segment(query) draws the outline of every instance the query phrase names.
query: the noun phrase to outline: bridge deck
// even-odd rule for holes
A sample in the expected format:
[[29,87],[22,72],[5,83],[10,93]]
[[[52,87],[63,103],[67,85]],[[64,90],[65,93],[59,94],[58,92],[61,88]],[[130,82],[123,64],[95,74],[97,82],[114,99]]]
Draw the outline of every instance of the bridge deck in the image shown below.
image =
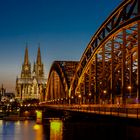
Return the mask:
[[94,105],[90,104],[88,105],[46,105],[46,107],[47,107],[60,110],[66,110],[71,111],[82,112],[98,114],[109,115],[121,117],[133,118],[140,119],[140,105],[136,104],[130,105]]

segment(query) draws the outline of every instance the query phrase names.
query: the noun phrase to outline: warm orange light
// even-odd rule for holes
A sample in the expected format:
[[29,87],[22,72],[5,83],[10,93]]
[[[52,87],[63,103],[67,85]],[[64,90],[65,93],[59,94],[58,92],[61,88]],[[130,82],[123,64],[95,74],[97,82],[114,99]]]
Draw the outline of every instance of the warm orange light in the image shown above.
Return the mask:
[[25,111],[24,113],[25,117],[28,117],[29,115],[29,111]]
[[36,113],[36,122],[38,123],[42,123],[42,111],[40,110],[41,111],[37,110]]
[[63,124],[61,120],[50,120],[50,139],[55,140],[62,140]]
[[77,97],[81,98],[81,94]]
[[105,90],[102,92],[105,94],[108,92]]
[[44,139],[42,133],[43,133],[43,129],[42,125],[35,124],[33,127],[34,131],[35,129],[35,133],[36,137],[35,135],[35,140],[43,140]]
[[132,87],[130,86],[128,86],[129,91]]
[[34,131],[35,130],[36,130],[40,129],[40,125],[36,124],[33,126]]

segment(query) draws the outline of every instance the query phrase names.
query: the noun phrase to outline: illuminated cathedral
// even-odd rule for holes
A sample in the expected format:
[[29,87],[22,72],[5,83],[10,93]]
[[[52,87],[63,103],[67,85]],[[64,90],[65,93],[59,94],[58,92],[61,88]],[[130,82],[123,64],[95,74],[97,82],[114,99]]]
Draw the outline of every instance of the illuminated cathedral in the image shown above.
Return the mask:
[[31,64],[29,60],[28,53],[28,49],[27,46],[25,50],[24,63],[23,61],[22,68],[20,77],[21,78],[17,77],[16,82],[16,98],[22,101],[26,99],[40,99],[38,100],[43,101],[44,99],[46,87],[46,84],[47,80],[45,79],[44,72],[44,66],[42,62],[41,57],[40,47],[38,47],[37,57],[36,62],[34,62],[33,68],[31,71]]

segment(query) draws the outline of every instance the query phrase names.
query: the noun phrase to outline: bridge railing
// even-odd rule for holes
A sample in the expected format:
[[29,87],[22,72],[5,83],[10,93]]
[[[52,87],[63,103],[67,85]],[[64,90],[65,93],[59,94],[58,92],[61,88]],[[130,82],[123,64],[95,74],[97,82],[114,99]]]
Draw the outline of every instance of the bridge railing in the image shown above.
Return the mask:
[[81,112],[93,113],[96,114],[109,115],[121,117],[135,118],[140,119],[140,107],[136,105],[137,106],[133,105],[129,106],[130,105],[126,106],[110,105],[47,105],[50,107],[57,109],[63,110],[67,110]]
[[119,107],[92,107],[88,106],[90,107],[84,107],[78,108],[78,111],[89,112],[99,114],[111,115],[115,116],[124,117],[135,118],[139,118],[140,116],[140,108],[135,108]]

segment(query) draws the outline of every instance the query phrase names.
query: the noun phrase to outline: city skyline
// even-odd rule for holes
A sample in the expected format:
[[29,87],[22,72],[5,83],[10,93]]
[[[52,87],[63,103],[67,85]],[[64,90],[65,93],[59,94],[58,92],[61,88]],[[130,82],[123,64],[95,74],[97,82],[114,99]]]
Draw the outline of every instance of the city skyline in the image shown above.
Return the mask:
[[40,43],[41,54],[45,72],[46,78],[50,68],[53,61],[58,60],[71,60],[76,61],[80,60],[81,56],[93,35],[104,21],[114,10],[121,2],[123,0],[116,1],[108,0],[108,4],[105,0],[100,0],[99,5],[97,0],[88,0],[76,1],[72,0],[64,1],[65,0],[58,1],[40,0],[32,1],[34,0],[27,1],[29,0],[20,1],[16,0],[10,1],[11,0],[0,1],[0,15],[1,19],[0,26],[0,44],[1,48],[0,55],[0,66],[1,64],[0,73],[0,84],[4,86],[9,92],[14,92],[16,80],[16,77],[20,75],[22,64],[24,60],[24,56],[26,45],[28,42],[29,59],[32,65],[36,60],[38,45]]

